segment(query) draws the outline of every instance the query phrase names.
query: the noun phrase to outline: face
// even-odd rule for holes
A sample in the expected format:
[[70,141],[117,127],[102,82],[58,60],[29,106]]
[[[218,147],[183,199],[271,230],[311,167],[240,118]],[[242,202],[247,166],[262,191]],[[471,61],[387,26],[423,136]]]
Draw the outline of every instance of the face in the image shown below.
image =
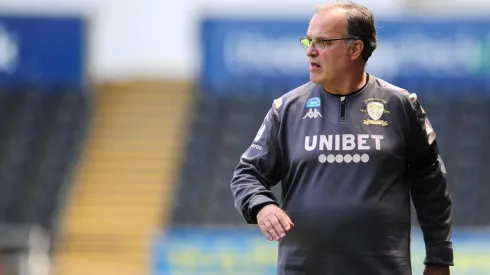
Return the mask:
[[[307,32],[307,37],[314,40],[313,44],[306,51],[310,63],[309,67],[310,75],[310,80],[321,85],[324,84],[334,83],[343,73],[348,72],[354,61],[360,55],[356,51],[347,44],[345,40],[340,40],[316,43],[314,39],[342,38],[347,37],[346,32],[346,17],[344,11],[340,9],[332,9],[316,13],[311,20]],[[324,49],[318,49],[321,43],[325,46]]]

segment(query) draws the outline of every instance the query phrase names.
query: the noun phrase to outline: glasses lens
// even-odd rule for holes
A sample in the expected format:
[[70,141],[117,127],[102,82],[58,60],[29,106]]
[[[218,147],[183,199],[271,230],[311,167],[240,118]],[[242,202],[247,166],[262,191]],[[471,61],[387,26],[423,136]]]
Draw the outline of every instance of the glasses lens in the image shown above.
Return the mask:
[[301,38],[300,40],[302,47],[307,48],[311,45],[311,43],[309,39],[305,38]]

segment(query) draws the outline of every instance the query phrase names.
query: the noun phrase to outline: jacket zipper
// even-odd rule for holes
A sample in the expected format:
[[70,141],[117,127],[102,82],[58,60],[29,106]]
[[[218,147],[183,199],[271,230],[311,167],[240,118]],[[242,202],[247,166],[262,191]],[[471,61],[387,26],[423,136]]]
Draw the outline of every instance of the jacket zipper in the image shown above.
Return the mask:
[[345,122],[346,120],[346,100],[345,96],[341,96],[343,97],[340,97],[340,120],[341,122]]

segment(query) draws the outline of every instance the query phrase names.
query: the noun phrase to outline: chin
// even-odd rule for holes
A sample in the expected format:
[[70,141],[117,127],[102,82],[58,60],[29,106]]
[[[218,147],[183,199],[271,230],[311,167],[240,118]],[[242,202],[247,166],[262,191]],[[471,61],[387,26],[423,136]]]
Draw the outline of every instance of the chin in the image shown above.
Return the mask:
[[319,76],[314,74],[310,74],[310,81],[314,83],[318,84],[322,82],[322,78]]

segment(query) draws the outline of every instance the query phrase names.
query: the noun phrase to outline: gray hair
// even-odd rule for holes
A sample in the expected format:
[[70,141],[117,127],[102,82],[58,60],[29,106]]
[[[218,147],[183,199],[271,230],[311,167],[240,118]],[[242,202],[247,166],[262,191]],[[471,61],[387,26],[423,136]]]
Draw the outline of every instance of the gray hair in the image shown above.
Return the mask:
[[[355,37],[364,43],[364,48],[361,56],[366,63],[374,51],[377,47],[376,26],[375,28],[374,17],[370,10],[364,6],[349,0],[332,0],[324,4],[316,5],[316,12],[329,10],[335,8],[339,8],[345,11],[346,15],[347,35],[350,36]],[[352,44],[352,41],[347,42]]]

